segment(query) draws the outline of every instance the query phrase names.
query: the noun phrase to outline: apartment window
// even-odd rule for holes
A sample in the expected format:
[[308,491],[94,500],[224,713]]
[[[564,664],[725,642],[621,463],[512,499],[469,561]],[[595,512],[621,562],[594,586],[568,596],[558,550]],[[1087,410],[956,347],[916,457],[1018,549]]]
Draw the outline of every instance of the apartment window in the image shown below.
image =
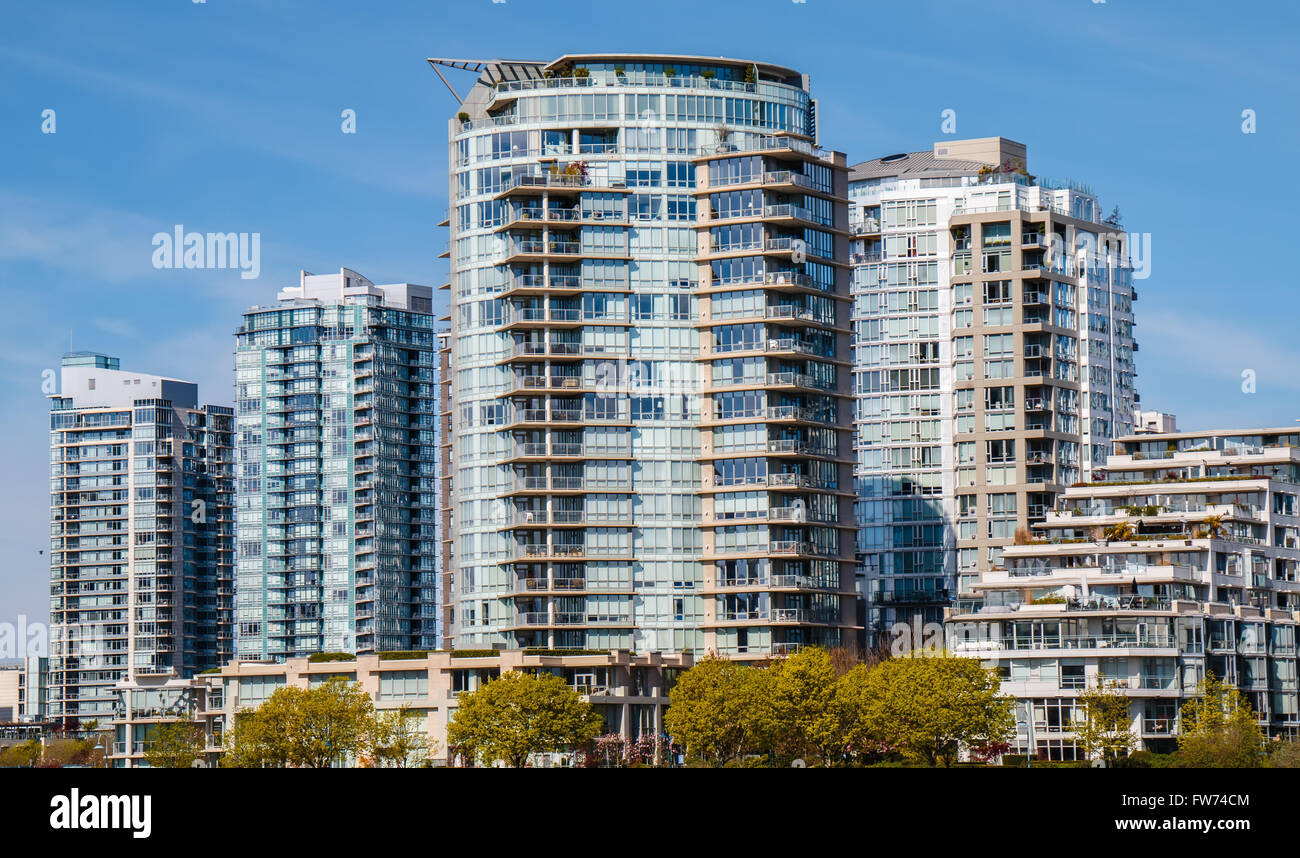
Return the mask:
[[427,671],[419,670],[409,670],[405,671],[390,671],[379,673],[379,699],[384,700],[402,700],[425,697],[428,693],[428,676]]
[[1015,388],[1011,386],[1004,387],[990,387],[985,390],[985,410],[994,410],[1013,409],[1015,405]]
[[989,305],[1008,304],[1012,303],[1012,281],[987,281],[983,286],[984,296],[984,304]]
[[984,247],[996,247],[1011,246],[1011,225],[1009,221],[999,223],[985,223],[982,227],[982,238]]
[[1016,443],[1014,438],[986,441],[986,454],[988,462],[992,463],[1015,462]]

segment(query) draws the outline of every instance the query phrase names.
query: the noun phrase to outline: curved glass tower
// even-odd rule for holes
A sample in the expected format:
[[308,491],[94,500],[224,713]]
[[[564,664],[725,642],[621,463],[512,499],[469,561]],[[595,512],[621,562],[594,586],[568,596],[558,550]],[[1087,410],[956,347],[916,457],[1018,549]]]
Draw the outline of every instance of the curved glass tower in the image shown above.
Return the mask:
[[448,643],[463,648],[491,646],[707,652],[754,658],[812,643],[836,643],[855,622],[851,578],[850,504],[849,391],[846,173],[843,156],[815,148],[815,108],[805,76],[779,66],[718,58],[648,55],[580,55],[544,62],[430,60],[431,64],[481,73],[450,124],[451,329],[447,341],[447,406],[452,410],[446,475]]

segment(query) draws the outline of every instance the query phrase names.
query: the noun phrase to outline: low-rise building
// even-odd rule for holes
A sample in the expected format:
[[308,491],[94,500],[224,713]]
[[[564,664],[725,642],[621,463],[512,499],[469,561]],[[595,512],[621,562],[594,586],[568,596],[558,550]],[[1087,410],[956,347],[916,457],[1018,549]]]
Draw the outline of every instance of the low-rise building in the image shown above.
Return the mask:
[[34,656],[23,659],[17,659],[0,664],[0,724],[26,723],[43,721],[47,713],[46,685],[48,673],[48,658]]
[[1050,759],[1079,759],[1073,728],[1079,695],[1091,687],[1116,687],[1132,698],[1132,726],[1142,748],[1163,752],[1175,746],[1182,704],[1195,695],[1209,673],[1240,689],[1255,708],[1261,727],[1271,736],[1295,735],[1300,724],[1297,690],[1296,625],[1300,618],[1300,433],[1293,429],[1139,434],[1118,439],[1101,481],[1071,486],[1031,539],[1005,549],[1002,566],[982,575],[975,599],[962,600],[949,613],[948,643],[955,651],[987,658],[1002,673],[1004,690],[1020,700],[1016,751]]
[[[327,661],[296,658],[280,663],[234,660],[217,672],[203,674],[188,680],[142,678],[119,684],[120,701],[112,725],[115,732],[111,765],[118,767],[143,767],[150,732],[157,724],[182,720],[202,726],[205,742],[205,765],[217,765],[225,733],[240,711],[259,707],[280,687],[312,688],[338,677],[357,684],[370,695],[378,711],[404,708],[422,724],[437,764],[455,763],[448,749],[447,726],[461,696],[509,670],[559,675],[603,714],[606,733],[618,733],[631,742],[642,736],[661,736],[668,695],[679,674],[694,664],[690,654],[635,654],[625,650],[556,654],[517,650],[473,650],[402,654],[373,654],[342,661]],[[564,762],[547,757],[537,762],[544,765]]]

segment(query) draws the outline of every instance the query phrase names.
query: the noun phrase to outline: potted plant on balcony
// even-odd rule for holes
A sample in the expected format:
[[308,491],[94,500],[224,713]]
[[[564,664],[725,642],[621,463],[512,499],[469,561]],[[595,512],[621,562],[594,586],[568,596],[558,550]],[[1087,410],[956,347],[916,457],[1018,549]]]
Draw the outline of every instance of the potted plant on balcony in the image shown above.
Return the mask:
[[1117,541],[1121,542],[1131,540],[1135,532],[1133,525],[1128,522],[1120,522],[1105,529],[1103,536],[1106,542]]
[[1202,520],[1193,532],[1193,538],[1200,538],[1221,539],[1226,537],[1227,533],[1227,529],[1221,515],[1212,515]]
[[572,76],[577,79],[586,79],[590,77],[590,70],[582,67],[573,69]]

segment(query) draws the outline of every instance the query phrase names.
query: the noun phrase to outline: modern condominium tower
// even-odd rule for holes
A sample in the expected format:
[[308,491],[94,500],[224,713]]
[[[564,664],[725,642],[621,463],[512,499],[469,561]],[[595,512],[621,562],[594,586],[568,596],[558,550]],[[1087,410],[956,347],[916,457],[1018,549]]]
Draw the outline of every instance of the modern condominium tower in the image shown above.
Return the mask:
[[1132,432],[1134,393],[1133,287],[1127,237],[1113,220],[1103,219],[1097,198],[1084,187],[1054,187],[1029,175],[1024,145],[1000,138],[938,142],[931,151],[895,154],[853,166],[849,186],[854,236],[854,299],[859,557],[871,611],[870,630],[878,641],[898,622],[941,622],[946,604],[1000,562],[1001,550],[1029,525],[1042,521],[1061,491],[1104,463],[1111,438]]
[[436,484],[437,348],[429,287],[406,284],[378,286],[351,270],[328,275],[302,274],[299,285],[281,290],[278,304],[249,309],[238,332],[236,353],[238,486],[237,651],[241,657],[284,659],[322,651],[365,652],[435,648],[437,644]]
[[118,358],[79,352],[63,357],[60,392],[51,396],[51,625],[48,700],[50,719],[67,723],[109,719],[117,697],[113,684],[136,676],[186,676],[221,664],[232,655],[233,555],[232,409],[199,405],[196,384],[121,370]]
[[858,627],[853,595],[847,181],[845,157],[816,147],[815,107],[805,75],[774,65],[708,57],[605,54],[565,56],[550,62],[430,60],[432,66],[473,70],[481,75],[450,122],[451,329],[448,338],[447,401],[451,417],[445,486],[450,525],[448,594],[456,647],[623,648],[760,658],[810,644],[848,643]]

